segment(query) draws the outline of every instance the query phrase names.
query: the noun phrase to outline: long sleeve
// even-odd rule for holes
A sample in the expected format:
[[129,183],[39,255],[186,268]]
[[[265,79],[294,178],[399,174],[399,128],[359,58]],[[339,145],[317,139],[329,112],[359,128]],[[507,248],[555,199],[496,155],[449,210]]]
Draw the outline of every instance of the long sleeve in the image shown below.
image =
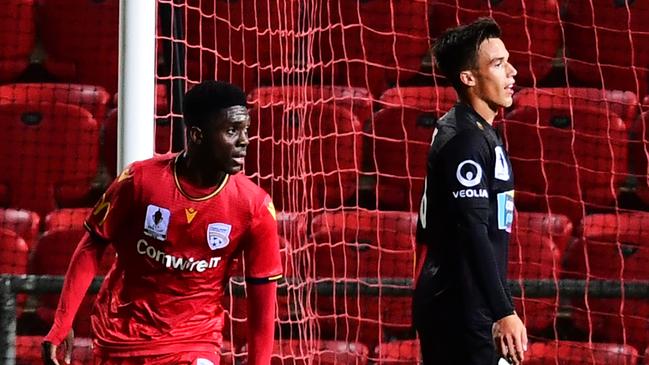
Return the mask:
[[99,263],[107,244],[96,242],[98,241],[92,239],[87,232],[79,243],[73,255],[66,274],[63,288],[55,315],[54,324],[45,338],[46,341],[58,346],[71,330],[73,321],[80,304],[83,299],[88,288],[98,270]]
[[274,319],[276,296],[277,282],[258,283],[248,283],[247,287],[248,331],[248,365],[265,365],[270,364],[274,339]]
[[450,205],[452,214],[456,223],[460,241],[459,249],[467,259],[473,280],[478,286],[490,309],[495,321],[513,313],[511,298],[504,282],[488,229],[490,210],[490,174],[493,169],[493,163],[488,143],[483,134],[475,131],[466,131],[450,141],[444,149],[442,157],[442,169],[441,173],[444,178],[447,189],[445,193]]

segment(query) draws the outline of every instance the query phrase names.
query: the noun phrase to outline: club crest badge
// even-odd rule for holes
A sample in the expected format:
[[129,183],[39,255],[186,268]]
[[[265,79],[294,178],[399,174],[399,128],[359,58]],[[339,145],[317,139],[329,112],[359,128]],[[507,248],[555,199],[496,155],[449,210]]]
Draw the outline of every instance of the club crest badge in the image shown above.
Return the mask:
[[207,241],[210,249],[215,250],[223,248],[227,246],[230,243],[229,236],[232,228],[231,225],[223,223],[212,223],[208,225],[207,232]]
[[170,211],[167,209],[159,207],[155,205],[149,204],[147,209],[144,226],[144,234],[158,240],[163,241],[167,239],[167,233],[170,217]]

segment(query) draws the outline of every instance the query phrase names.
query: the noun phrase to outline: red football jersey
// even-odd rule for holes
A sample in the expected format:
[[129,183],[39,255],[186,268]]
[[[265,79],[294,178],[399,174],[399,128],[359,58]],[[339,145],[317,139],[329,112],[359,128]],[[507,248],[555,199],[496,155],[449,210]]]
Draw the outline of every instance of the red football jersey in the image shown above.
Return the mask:
[[270,281],[280,279],[282,271],[274,207],[269,195],[242,174],[229,175],[218,188],[206,192],[180,180],[175,171],[176,155],[166,155],[133,164],[120,175],[97,204],[86,221],[86,227],[94,238],[113,244],[118,256],[101,287],[91,319],[97,351],[112,356],[152,355],[182,351],[213,351],[219,348],[222,340],[223,314],[221,299],[228,281],[229,266],[243,251],[246,281]]

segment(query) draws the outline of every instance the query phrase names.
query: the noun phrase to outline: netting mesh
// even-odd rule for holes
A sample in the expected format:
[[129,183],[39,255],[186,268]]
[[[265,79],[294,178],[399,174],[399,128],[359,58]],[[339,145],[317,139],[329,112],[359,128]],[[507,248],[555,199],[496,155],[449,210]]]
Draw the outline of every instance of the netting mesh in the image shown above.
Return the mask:
[[[648,129],[649,30],[644,24],[649,12],[646,1],[620,0],[240,0],[158,0],[156,153],[178,151],[182,144],[182,93],[198,81],[214,78],[238,84],[248,94],[252,121],[245,173],[271,194],[276,206],[286,280],[280,283],[273,364],[316,363],[417,363],[421,357],[410,317],[410,293],[414,272],[414,231],[426,167],[426,155],[437,120],[456,102],[456,92],[435,71],[429,50],[433,40],[446,28],[484,16],[493,16],[503,28],[503,38],[518,73],[514,105],[501,113],[496,122],[508,147],[515,173],[517,212],[510,245],[509,274],[517,311],[524,320],[532,342],[527,364],[641,364],[649,347],[649,299],[645,293],[627,293],[625,283],[649,283],[647,222],[649,218]],[[0,273],[61,276],[83,231],[82,220],[116,173],[117,110],[118,0],[5,0],[0,2],[0,244]],[[39,363],[40,341],[52,322],[58,294],[44,287],[16,294],[16,354],[0,353],[21,364]],[[221,363],[238,364],[246,360],[246,313],[241,272],[235,272],[223,304],[227,312]],[[89,312],[94,294],[89,293],[77,316],[75,362],[91,364]],[[609,298],[587,288],[604,279],[621,293]],[[565,295],[560,286],[570,278],[584,287],[583,295]],[[110,251],[102,261],[101,275],[112,265]],[[13,340],[12,334],[0,328],[1,345]]]

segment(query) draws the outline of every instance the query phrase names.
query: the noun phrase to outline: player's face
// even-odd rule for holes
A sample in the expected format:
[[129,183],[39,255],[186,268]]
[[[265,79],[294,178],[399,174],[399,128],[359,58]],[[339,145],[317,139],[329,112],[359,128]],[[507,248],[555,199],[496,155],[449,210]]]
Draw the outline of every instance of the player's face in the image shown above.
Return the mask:
[[240,172],[243,168],[247,147],[249,143],[248,134],[248,129],[250,125],[250,118],[246,107],[242,106],[233,106],[222,111],[216,118],[215,122],[211,124],[212,127],[208,134],[209,142],[207,145],[216,168],[229,174],[234,174]]
[[509,54],[503,42],[500,38],[490,38],[483,41],[478,49],[477,62],[477,68],[474,72],[476,82],[474,89],[475,95],[484,100],[494,111],[501,107],[508,107],[512,105],[514,92],[513,88],[517,72],[515,68],[508,62]]

